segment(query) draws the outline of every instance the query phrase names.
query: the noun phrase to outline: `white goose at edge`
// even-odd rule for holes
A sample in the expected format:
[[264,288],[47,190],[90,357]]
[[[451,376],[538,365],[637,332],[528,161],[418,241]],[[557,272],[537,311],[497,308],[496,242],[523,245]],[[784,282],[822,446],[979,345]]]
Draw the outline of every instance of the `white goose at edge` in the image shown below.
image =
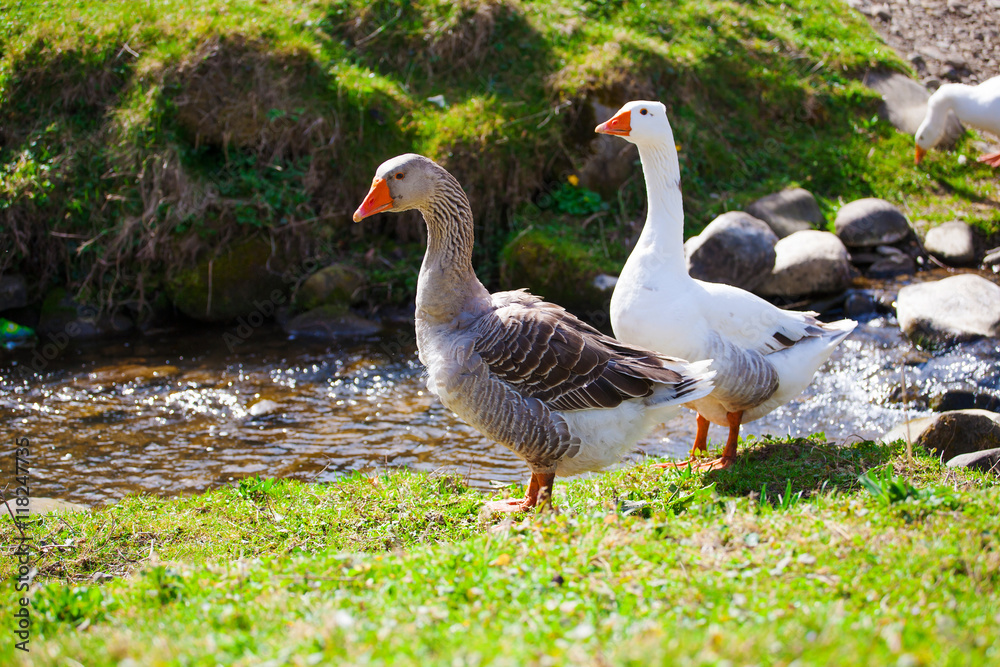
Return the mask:
[[729,426],[729,436],[721,457],[697,465],[715,470],[728,467],[735,460],[740,424],[760,418],[801,393],[838,344],[857,326],[852,319],[823,324],[814,313],[783,310],[748,292],[729,285],[704,282],[688,276],[683,246],[683,211],[679,164],[674,138],[663,104],[651,100],[627,103],[614,117],[596,128],[596,132],[621,136],[638,147],[647,185],[648,211],[644,228],[618,279],[611,301],[611,322],[616,337],[622,341],[686,359],[713,359],[715,390],[708,396],[686,404],[698,413],[698,431],[690,455],[706,452],[709,422]]
[[[964,124],[988,131],[1000,137],[1000,75],[989,79],[975,86],[964,84],[945,84],[932,94],[929,100],[926,116],[915,134],[915,163],[919,164],[928,150],[937,145],[944,135],[949,111],[954,112],[957,118]],[[993,167],[1000,167],[1000,152],[981,155],[977,160]]]

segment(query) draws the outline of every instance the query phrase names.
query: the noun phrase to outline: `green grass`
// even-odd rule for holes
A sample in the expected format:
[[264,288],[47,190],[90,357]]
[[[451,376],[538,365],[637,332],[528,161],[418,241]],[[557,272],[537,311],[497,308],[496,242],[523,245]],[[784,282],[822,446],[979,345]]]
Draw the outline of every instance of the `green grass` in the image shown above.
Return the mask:
[[[509,522],[479,511],[483,497],[454,478],[395,472],[319,485],[253,479],[197,497],[167,500],[136,496],[95,512],[37,519],[28,529],[41,553],[32,601],[31,663],[134,664],[624,664],[979,665],[997,661],[1000,567],[996,513],[1000,484],[979,474],[948,470],[921,451],[908,463],[902,445],[859,444],[840,449],[814,439],[754,441],[735,469],[703,475],[642,465],[556,485],[557,512],[540,512]],[[0,563],[10,595],[11,558]],[[5,664],[14,656],[9,640],[2,648]],[[12,538],[9,523],[3,523],[5,544]]]
[[[478,222],[477,265],[488,284],[497,285],[503,242],[530,223],[575,228],[584,216],[574,209],[537,211],[530,202],[555,192],[584,159],[595,121],[587,100],[613,105],[641,95],[667,102],[681,151],[689,232],[696,233],[716,215],[786,185],[800,184],[816,193],[828,214],[843,200],[880,195],[903,206],[912,219],[946,220],[957,209],[987,232],[998,232],[996,181],[987,167],[973,163],[959,168],[952,154],[934,152],[921,170],[912,165],[912,141],[873,118],[878,100],[856,80],[868,67],[906,68],[857,15],[837,0],[735,1],[642,3],[635,0],[491,0],[394,2],[358,0],[155,2],[58,0],[46,3],[4,0],[0,17],[0,210],[3,271],[27,274],[35,299],[57,284],[100,306],[139,308],[161,291],[172,272],[252,236],[267,236],[293,254],[331,259],[367,252],[389,259],[420,237],[418,218],[380,219],[352,229],[349,220],[378,163],[405,150],[426,153],[457,173],[473,200]],[[604,236],[603,256],[620,263],[644,198],[640,179],[622,187],[588,237]],[[408,252],[373,280],[400,286],[372,291],[373,299],[409,300],[417,254]],[[969,137],[958,148],[971,155]],[[444,107],[428,100],[443,95]]]

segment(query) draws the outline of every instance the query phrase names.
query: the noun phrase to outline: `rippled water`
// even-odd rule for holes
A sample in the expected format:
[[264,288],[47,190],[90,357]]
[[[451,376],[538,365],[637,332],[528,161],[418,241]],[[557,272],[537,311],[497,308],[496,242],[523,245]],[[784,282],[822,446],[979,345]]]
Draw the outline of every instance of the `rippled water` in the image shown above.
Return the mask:
[[[416,353],[405,330],[382,339],[346,345],[289,339],[277,331],[259,330],[233,354],[227,347],[221,330],[168,334],[71,348],[43,367],[32,349],[0,352],[0,418],[8,444],[16,437],[29,437],[32,450],[32,494],[95,504],[114,500],[128,493],[184,494],[202,491],[250,475],[328,481],[353,470],[398,467],[459,472],[475,486],[486,487],[490,481],[526,480],[527,468],[521,461],[462,423],[425,390]],[[819,431],[836,440],[876,437],[905,418],[924,414],[891,401],[905,367],[909,386],[933,393],[952,387],[976,386],[1000,394],[999,348],[994,343],[960,347],[920,364],[904,365],[911,348],[891,321],[877,320],[859,326],[798,400],[745,427],[750,434],[805,435]],[[642,443],[637,453],[684,455],[694,436],[694,414],[686,412]],[[265,400],[274,402],[273,411],[255,416],[253,406]],[[3,478],[11,478],[12,457],[2,457]],[[714,426],[709,436],[716,442],[724,440],[725,430]]]

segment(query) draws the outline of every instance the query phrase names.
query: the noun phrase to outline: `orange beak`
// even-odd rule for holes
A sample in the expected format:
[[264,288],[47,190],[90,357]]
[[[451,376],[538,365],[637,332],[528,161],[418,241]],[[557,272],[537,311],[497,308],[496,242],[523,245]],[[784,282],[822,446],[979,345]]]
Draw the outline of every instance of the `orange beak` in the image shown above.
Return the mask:
[[915,149],[915,164],[919,165],[926,153],[926,150],[916,144]]
[[392,207],[394,203],[385,180],[376,176],[373,182],[369,192],[362,203],[355,212],[353,216],[354,222],[359,222],[363,219]]
[[631,129],[630,123],[631,115],[631,111],[623,111],[595,128],[595,132],[612,135],[623,136],[629,136]]

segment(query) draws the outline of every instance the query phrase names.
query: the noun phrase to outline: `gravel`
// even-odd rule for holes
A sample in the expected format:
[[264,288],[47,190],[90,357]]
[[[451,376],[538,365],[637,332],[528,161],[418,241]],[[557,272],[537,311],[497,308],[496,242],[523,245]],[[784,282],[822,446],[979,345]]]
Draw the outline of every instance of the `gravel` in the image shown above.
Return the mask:
[[873,2],[869,0],[846,0],[847,4],[866,16],[867,20],[885,41],[912,64],[923,84],[932,89],[946,82],[979,83],[1000,74],[1000,0],[894,0]]

